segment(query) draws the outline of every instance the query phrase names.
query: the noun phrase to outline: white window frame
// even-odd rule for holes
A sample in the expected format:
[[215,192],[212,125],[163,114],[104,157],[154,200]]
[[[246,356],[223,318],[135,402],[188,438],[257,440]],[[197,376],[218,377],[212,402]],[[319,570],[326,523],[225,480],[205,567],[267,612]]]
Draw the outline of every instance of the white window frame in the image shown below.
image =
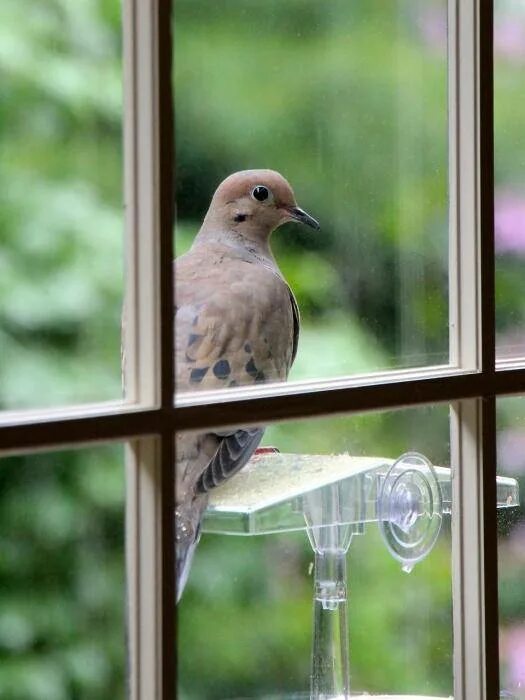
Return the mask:
[[0,454],[7,454],[90,445],[98,442],[127,441],[127,521],[128,617],[130,668],[129,692],[131,700],[172,700],[175,696],[175,619],[173,523],[174,487],[174,431],[241,424],[264,424],[274,421],[447,402],[451,405],[451,460],[455,466],[453,530],[454,692],[455,700],[488,700],[499,696],[496,494],[495,407],[497,396],[525,392],[525,358],[495,364],[493,114],[492,0],[449,0],[450,234],[450,365],[316,381],[180,396],[174,404],[173,341],[172,229],[173,219],[173,141],[170,0],[124,0],[125,168],[127,255],[126,329],[125,336],[127,397],[122,401],[46,410],[1,413],[0,418]]

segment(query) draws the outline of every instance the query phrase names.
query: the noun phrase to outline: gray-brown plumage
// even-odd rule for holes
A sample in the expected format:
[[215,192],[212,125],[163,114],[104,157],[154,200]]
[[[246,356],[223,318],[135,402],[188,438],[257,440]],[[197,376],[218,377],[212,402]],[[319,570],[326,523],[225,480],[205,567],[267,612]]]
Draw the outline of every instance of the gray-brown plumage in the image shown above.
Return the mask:
[[[251,170],[235,173],[222,182],[214,194],[208,213],[190,251],[175,261],[176,314],[175,318],[177,391],[209,390],[285,380],[296,354],[299,330],[299,313],[293,294],[283,277],[270,250],[269,237],[273,230],[286,221],[298,221],[318,229],[317,222],[297,206],[291,187],[281,175],[272,170]],[[235,430],[194,434],[180,434],[177,439],[176,496],[176,546],[178,599],[184,589],[194,549],[198,541],[202,512],[206,505],[208,491],[244,466],[259,444],[264,428],[240,428]]]

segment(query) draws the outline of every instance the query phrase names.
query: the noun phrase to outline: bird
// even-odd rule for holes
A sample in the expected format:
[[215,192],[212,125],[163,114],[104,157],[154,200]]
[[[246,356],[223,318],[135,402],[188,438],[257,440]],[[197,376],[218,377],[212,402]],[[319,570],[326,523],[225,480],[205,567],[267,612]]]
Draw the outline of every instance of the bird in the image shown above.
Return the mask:
[[[297,302],[271,251],[270,236],[275,229],[287,222],[298,222],[317,230],[320,224],[297,204],[293,190],[287,180],[275,170],[255,169],[233,173],[220,183],[215,192],[200,229],[190,250],[174,260],[175,309],[175,351],[176,385],[178,392],[218,389],[286,380],[297,351],[300,320]],[[194,552],[200,538],[202,516],[210,491],[240,470],[248,461],[259,445],[264,432],[263,427],[239,427],[235,429],[176,434],[175,512],[176,588],[178,603],[186,584]]]

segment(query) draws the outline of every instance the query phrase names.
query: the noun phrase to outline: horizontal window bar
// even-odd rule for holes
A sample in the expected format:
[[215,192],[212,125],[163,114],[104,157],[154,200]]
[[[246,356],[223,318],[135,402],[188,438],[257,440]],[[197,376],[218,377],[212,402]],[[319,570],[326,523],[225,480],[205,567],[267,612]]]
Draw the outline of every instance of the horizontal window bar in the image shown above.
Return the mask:
[[153,436],[164,432],[174,424],[173,410],[157,409],[148,409],[136,410],[123,408],[117,413],[106,412],[101,404],[101,412],[93,415],[41,415],[38,420],[33,413],[33,421],[24,420],[10,424],[4,423],[0,425],[0,455],[28,452],[73,446],[78,447],[88,443],[121,441],[128,438]]
[[320,382],[283,387],[283,393],[264,393],[266,388],[255,390],[235,389],[230,392],[213,392],[177,397],[176,412],[177,429],[182,430],[266,423],[274,421],[330,414],[401,408],[424,404],[447,402],[468,398],[519,393],[525,393],[525,369],[517,369],[494,373],[470,373],[463,370],[452,370],[433,376],[390,379],[379,384],[340,385],[336,382]]
[[[456,369],[446,365],[436,367],[371,373],[333,380],[305,381],[259,385],[250,391],[246,386],[236,390],[230,389],[226,395],[219,391],[182,394],[179,402],[181,406],[193,403],[200,405],[204,403],[222,401],[256,395],[281,395],[291,393],[294,389],[323,390],[328,386],[338,388],[345,386],[356,387],[366,384],[381,384],[402,379],[423,379],[433,376],[449,376],[451,369],[454,374]],[[145,412],[149,415],[158,407],[150,405],[149,399],[143,402],[123,399],[109,401],[27,409],[0,410],[0,431],[6,426],[41,423],[99,416],[103,417],[125,413]]]
[[166,434],[171,431],[254,424],[340,413],[348,413],[399,408],[431,403],[448,402],[468,398],[521,393],[525,394],[525,368],[516,368],[489,374],[471,373],[451,369],[439,372],[408,372],[397,378],[389,377],[381,383],[367,383],[352,385],[337,381],[315,382],[267,387],[233,389],[226,392],[203,393],[177,398],[177,406],[153,409],[147,409],[123,403],[101,404],[97,406],[68,408],[52,411],[7,413],[0,415],[0,453],[22,452],[95,442],[103,442],[156,434]]
[[114,400],[87,404],[69,405],[45,408],[27,409],[0,411],[0,430],[5,426],[32,424],[66,420],[74,420],[80,418],[102,417],[139,411],[147,406],[122,400]]
[[514,358],[507,358],[496,361],[496,371],[500,372],[502,371],[517,370],[521,370],[525,369],[525,357],[518,357]]

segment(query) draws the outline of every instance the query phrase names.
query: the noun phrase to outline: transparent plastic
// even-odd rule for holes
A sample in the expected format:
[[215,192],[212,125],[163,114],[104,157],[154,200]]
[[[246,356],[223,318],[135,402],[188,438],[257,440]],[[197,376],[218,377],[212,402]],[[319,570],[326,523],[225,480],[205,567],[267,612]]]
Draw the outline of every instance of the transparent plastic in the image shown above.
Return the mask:
[[[313,602],[313,637],[311,659],[310,700],[324,700],[350,697],[350,665],[347,605],[348,597],[346,559],[353,535],[364,534],[366,524],[377,522],[388,550],[407,573],[432,550],[440,531],[443,515],[451,513],[451,468],[433,466],[427,458],[417,453],[406,453],[397,460],[378,457],[355,457],[348,455],[306,455],[266,453],[255,456],[240,473],[213,492],[203,525],[204,532],[241,535],[267,534],[305,529],[315,555]],[[509,508],[519,505],[519,489],[515,479],[498,477],[498,508]],[[424,696],[409,696],[414,700]]]
[[[233,535],[261,535],[301,530],[305,530],[307,526],[304,515],[304,497],[313,491],[341,481],[347,481],[345,498],[341,504],[341,524],[366,524],[380,521],[378,494],[386,477],[395,460],[383,457],[358,457],[347,454],[337,455],[311,455],[276,453],[268,453],[255,456],[235,477],[214,490],[204,520],[204,531],[209,533]],[[451,470],[447,467],[434,466],[433,470],[439,483],[442,515],[450,515],[452,504]],[[518,482],[513,478],[499,476],[497,484],[498,504],[500,508],[518,506]]]

